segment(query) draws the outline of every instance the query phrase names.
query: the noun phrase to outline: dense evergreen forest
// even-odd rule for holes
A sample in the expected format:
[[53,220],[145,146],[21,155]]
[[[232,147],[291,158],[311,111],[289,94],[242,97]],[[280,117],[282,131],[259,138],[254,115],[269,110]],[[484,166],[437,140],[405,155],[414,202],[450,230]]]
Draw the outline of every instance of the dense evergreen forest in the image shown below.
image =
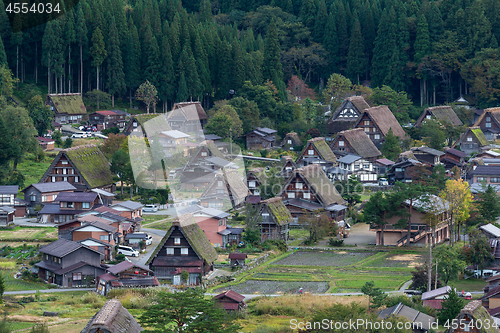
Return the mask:
[[[374,87],[389,86],[397,91],[406,91],[416,105],[430,105],[451,102],[463,94],[470,94],[481,107],[496,106],[500,97],[500,1],[496,0],[252,0],[81,0],[78,5],[59,18],[25,31],[12,33],[5,11],[0,16],[0,31],[3,43],[0,47],[0,63],[6,63],[20,81],[46,85],[50,93],[83,92],[99,89],[121,98],[132,96],[139,85],[147,79],[157,87],[164,109],[168,109],[174,101],[201,100],[208,106],[215,100],[228,98],[230,93],[248,90],[248,85],[264,85],[268,80],[273,83],[279,97],[285,99],[286,82],[295,74],[320,93],[331,73],[342,73],[354,83],[363,83]],[[261,115],[280,121],[288,120],[285,111],[271,116],[261,110]]]

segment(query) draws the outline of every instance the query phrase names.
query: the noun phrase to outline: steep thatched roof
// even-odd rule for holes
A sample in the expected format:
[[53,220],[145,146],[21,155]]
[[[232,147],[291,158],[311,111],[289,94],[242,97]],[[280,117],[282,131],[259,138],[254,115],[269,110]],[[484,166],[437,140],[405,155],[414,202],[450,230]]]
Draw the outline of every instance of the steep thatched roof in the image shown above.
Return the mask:
[[214,248],[202,230],[196,222],[192,214],[187,213],[177,217],[177,219],[173,221],[172,225],[166,235],[162,239],[149,259],[147,260],[146,265],[149,265],[155,258],[170,236],[174,228],[175,227],[179,227],[193,249],[199,257],[209,263],[213,263],[217,258],[217,254]]
[[52,101],[56,113],[63,114],[69,114],[73,115],[78,114],[86,114],[87,110],[84,104],[80,93],[72,93],[70,94],[49,94],[48,96]]
[[223,169],[223,175],[225,183],[228,185],[230,193],[233,199],[235,205],[237,205],[245,200],[246,196],[250,194],[250,193],[245,181],[241,178],[240,174],[237,170],[227,169]]
[[[294,170],[295,173],[299,173],[309,185],[310,188],[313,188],[317,196],[318,196],[324,207],[328,206],[332,204],[341,204],[345,203],[345,201],[338,192],[333,184],[326,175],[319,164],[313,164]],[[289,179],[293,179],[294,175]]]
[[493,118],[500,127],[500,107],[495,107],[493,108],[489,108],[484,110],[484,111],[477,120],[474,125],[475,126],[480,126],[481,123],[485,116],[489,116]]
[[108,185],[113,183],[113,177],[110,170],[110,165],[106,158],[96,145],[85,145],[67,149],[63,151],[67,156],[68,158],[78,170],[82,176],[92,189],[93,188]]
[[326,142],[324,137],[317,137],[307,141],[308,143],[302,152],[300,156],[304,155],[308,148],[309,144],[312,144],[319,154],[322,159],[328,161],[335,163],[337,160],[335,155],[331,149]]
[[138,323],[134,317],[123,307],[119,300],[115,299],[111,299],[105,303],[105,304],[100,310],[87,324],[81,333],[101,332],[105,331],[115,333],[133,333],[140,332],[144,330]]
[[247,180],[251,174],[252,175],[256,177],[259,181],[261,181],[266,177],[265,168],[261,167],[256,167],[258,168],[254,168],[248,171],[247,176]]
[[338,141],[342,137],[348,142],[350,146],[354,149],[355,153],[365,158],[376,157],[382,155],[381,153],[361,127],[356,129],[339,132],[336,138],[332,142],[332,144]]
[[[385,137],[389,131],[389,129],[392,129],[394,135],[402,139],[405,137],[405,132],[391,111],[388,106],[382,105],[383,106],[372,107],[364,110],[364,112],[368,114],[373,121],[380,130]],[[356,125],[356,127],[361,120],[362,116],[361,115]]]
[[469,133],[473,134],[472,135],[477,141],[480,145],[481,146],[488,146],[489,142],[484,134],[481,129],[477,126],[472,126],[474,127],[469,127],[465,133],[461,136],[459,140],[458,139],[452,147],[455,147],[463,142]]
[[104,155],[96,145],[84,145],[63,150],[56,156],[51,165],[42,177],[40,183],[44,182],[51,172],[53,168],[62,157],[65,155],[72,165],[76,168],[80,175],[90,188],[95,188],[105,186],[114,183],[110,168],[110,164]]
[[[458,323],[465,315],[474,321],[475,324],[480,322],[484,325],[479,329],[481,333],[498,333],[499,331],[494,324],[494,320],[488,312],[485,307],[483,307],[480,300],[475,300],[469,302],[460,312],[458,316]],[[451,328],[450,333],[452,333],[456,330],[452,329]],[[487,325],[488,322],[491,325]]]
[[295,143],[295,145],[300,146],[302,145],[302,142],[299,137],[297,133],[295,132],[290,132],[289,134],[288,132],[283,140],[283,145],[287,145],[286,140],[288,140],[288,138],[292,139]]
[[458,117],[454,111],[451,106],[436,106],[434,107],[430,107],[425,109],[420,116],[415,125],[416,126],[420,126],[426,115],[430,113],[432,116],[436,117],[436,119],[442,123],[449,123],[454,126],[459,126],[463,125],[462,121]]
[[208,117],[203,107],[202,107],[200,102],[196,101],[194,102],[183,102],[175,103],[172,110],[172,115],[178,115],[178,113],[173,111],[177,110],[182,109],[181,111],[184,116],[189,120],[201,120],[208,119]]
[[347,97],[344,101],[335,111],[329,121],[336,121],[341,120],[339,121],[351,120],[353,119],[350,119],[338,118],[340,112],[345,109],[348,105],[349,103],[353,105],[355,110],[353,110],[359,114],[357,115],[361,115],[365,109],[370,108],[370,105],[365,101],[364,97],[360,96],[350,96],[352,97]]
[[261,206],[267,206],[270,212],[273,215],[275,223],[281,226],[291,223],[293,219],[289,210],[285,206],[281,197],[275,197],[265,200],[261,201]]

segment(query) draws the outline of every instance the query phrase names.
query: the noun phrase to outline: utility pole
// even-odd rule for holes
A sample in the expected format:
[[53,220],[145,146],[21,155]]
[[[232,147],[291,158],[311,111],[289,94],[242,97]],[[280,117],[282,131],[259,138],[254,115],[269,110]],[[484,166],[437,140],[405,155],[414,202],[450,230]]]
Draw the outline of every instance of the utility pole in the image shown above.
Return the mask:
[[438,259],[436,259],[436,265],[435,280],[435,289],[437,289],[437,284],[438,268]]
[[232,156],[232,128],[230,128],[230,153]]

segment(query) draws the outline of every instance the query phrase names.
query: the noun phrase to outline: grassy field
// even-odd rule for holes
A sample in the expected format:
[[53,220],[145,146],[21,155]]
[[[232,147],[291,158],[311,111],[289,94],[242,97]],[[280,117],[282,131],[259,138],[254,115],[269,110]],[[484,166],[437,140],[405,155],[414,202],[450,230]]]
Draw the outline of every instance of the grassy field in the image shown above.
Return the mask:
[[[33,154],[26,154],[25,158],[18,164],[17,168],[25,178],[24,184],[27,186],[33,183],[38,183],[39,181],[50,165],[53,158],[47,157],[42,161],[36,161]],[[24,198],[24,192],[19,192],[19,197]],[[20,186],[20,191],[23,189]]]
[[58,237],[57,228],[53,227],[25,227],[17,226],[13,229],[9,230],[4,229],[0,231],[0,239],[3,240],[21,240],[19,239],[30,241],[28,240],[45,239],[52,239],[56,240]]

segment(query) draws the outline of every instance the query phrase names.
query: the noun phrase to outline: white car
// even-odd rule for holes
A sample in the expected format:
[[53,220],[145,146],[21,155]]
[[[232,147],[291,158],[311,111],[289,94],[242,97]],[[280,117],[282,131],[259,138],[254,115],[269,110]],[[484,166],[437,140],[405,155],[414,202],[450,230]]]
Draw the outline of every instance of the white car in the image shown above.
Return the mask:
[[122,254],[126,256],[138,257],[139,256],[139,252],[131,247],[127,246],[120,245],[119,244],[117,253],[120,254]]
[[72,139],[79,138],[87,138],[87,134],[85,133],[74,133],[71,137]]
[[158,206],[153,204],[146,204],[143,209],[143,212],[157,212],[158,210]]

